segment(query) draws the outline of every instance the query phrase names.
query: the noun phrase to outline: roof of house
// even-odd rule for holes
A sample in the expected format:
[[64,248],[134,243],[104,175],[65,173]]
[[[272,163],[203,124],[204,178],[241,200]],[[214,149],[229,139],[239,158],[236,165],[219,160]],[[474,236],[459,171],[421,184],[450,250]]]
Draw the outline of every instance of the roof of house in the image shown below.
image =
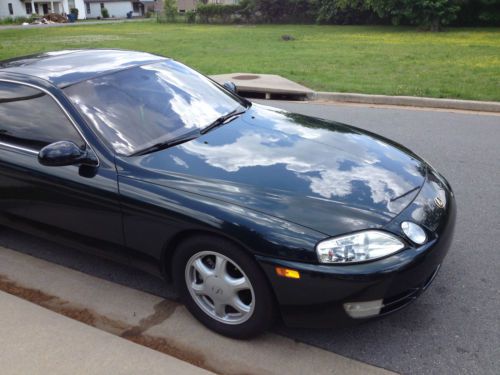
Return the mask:
[[143,52],[108,49],[89,49],[87,50],[66,50],[54,52],[48,52],[35,55],[26,56],[8,60],[0,61],[0,73],[5,72],[9,72],[23,74],[33,76],[44,79],[59,87],[65,87],[78,82],[90,79],[94,77],[112,72],[121,70],[136,66],[157,62],[168,59],[164,57]]

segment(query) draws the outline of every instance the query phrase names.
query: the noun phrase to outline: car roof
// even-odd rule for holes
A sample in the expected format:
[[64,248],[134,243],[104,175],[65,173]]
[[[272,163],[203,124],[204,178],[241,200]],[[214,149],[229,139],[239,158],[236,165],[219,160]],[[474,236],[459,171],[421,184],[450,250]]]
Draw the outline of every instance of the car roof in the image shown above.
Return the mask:
[[167,60],[167,58],[149,53],[134,51],[111,49],[83,49],[79,50],[66,50],[51,52],[47,52],[8,60],[0,61],[0,73],[5,72],[16,73],[17,76],[21,75],[34,76],[48,81],[61,88],[102,75],[130,68],[136,66]]

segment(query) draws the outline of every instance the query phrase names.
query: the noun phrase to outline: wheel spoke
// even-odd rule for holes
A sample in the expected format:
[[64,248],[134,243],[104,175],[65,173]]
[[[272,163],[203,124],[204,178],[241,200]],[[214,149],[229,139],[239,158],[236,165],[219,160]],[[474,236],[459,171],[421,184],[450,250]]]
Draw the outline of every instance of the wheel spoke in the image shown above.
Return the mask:
[[215,313],[216,315],[222,318],[223,317],[226,315],[225,310],[225,304],[219,303],[221,302],[214,301],[214,305]]
[[193,266],[198,272],[203,280],[204,280],[208,277],[213,274],[213,271],[204,264],[201,258],[197,258],[193,263]]
[[222,278],[223,277],[226,275],[226,270],[227,260],[219,256],[216,256],[216,262],[214,271],[215,275],[216,275]]
[[243,314],[250,312],[252,306],[244,304],[238,297],[235,297],[232,301],[231,305],[234,309]]
[[237,278],[226,277],[225,279],[226,281],[232,288],[235,292],[242,290],[249,289],[250,287],[249,283],[245,277]]
[[205,285],[204,283],[200,284],[193,282],[191,285],[191,289],[196,293],[194,294],[201,295],[205,295]]

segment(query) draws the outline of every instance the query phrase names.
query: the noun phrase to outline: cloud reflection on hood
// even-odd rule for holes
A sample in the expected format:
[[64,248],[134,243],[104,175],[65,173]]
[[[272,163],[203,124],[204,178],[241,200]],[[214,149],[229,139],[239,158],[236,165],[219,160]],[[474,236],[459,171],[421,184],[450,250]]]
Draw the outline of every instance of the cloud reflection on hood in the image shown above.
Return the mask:
[[212,167],[222,169],[227,172],[237,172],[244,168],[282,166],[297,177],[308,182],[311,193],[327,199],[339,199],[368,188],[371,200],[376,204],[384,204],[392,213],[391,200],[415,188],[415,182],[406,178],[409,172],[414,175],[418,174],[413,165],[403,165],[399,168],[389,168],[385,166],[387,160],[401,160],[401,153],[382,142],[368,141],[366,136],[353,131],[335,132],[330,129],[310,128],[292,123],[285,112],[265,111],[266,120],[271,122],[273,131],[255,131],[251,128],[244,129],[233,142],[216,145],[207,145],[199,141],[190,142],[182,146],[185,151],[202,159]]

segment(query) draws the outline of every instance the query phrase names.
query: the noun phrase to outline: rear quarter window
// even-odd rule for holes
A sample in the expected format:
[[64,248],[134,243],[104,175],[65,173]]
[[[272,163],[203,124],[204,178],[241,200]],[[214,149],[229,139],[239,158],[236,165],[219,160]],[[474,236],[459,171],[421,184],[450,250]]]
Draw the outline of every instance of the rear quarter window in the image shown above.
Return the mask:
[[84,141],[56,102],[48,95],[42,91],[26,85],[0,81],[0,142],[10,145],[24,147],[34,150],[38,150],[51,143],[64,140],[72,141],[81,147],[85,146]]

